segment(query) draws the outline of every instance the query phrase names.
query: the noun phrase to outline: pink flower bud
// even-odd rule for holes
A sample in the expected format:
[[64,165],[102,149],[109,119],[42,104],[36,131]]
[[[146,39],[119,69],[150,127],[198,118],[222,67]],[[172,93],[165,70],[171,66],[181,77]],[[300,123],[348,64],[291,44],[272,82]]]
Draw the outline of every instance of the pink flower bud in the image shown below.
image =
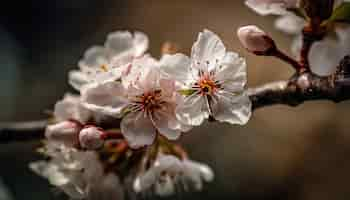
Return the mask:
[[94,126],[89,126],[87,127],[82,129],[79,134],[79,139],[80,145],[84,148],[92,150],[100,148],[103,145],[104,141],[102,137],[103,133],[104,133],[101,129]]
[[245,26],[238,29],[237,34],[239,39],[244,47],[249,51],[260,55],[265,53],[269,50],[276,47],[272,39],[263,31],[256,26],[252,25],[248,25],[250,26]]
[[62,143],[68,146],[72,146],[78,143],[78,134],[81,128],[80,124],[76,122],[72,121],[65,121],[55,124],[47,126],[45,134],[46,138],[50,141],[61,143]]

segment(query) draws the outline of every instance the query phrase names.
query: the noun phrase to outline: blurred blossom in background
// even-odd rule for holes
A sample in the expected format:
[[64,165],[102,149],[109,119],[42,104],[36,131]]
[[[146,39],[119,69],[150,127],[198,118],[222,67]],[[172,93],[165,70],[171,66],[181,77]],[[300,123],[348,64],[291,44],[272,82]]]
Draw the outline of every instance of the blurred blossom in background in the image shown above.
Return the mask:
[[[0,25],[0,89],[1,121],[16,121],[42,119],[46,117],[45,111],[52,109],[55,102],[62,97],[65,91],[70,89],[67,82],[67,71],[76,68],[77,62],[87,48],[95,44],[102,44],[108,32],[119,30],[139,30],[148,34],[151,41],[151,53],[158,57],[163,42],[168,41],[174,42],[181,48],[181,52],[189,53],[198,32],[206,28],[214,31],[221,37],[228,49],[238,52],[247,59],[248,67],[249,86],[255,86],[269,81],[289,78],[292,72],[285,64],[275,59],[266,57],[257,57],[246,52],[236,36],[236,29],[243,25],[256,24],[273,37],[280,48],[288,52],[292,38],[275,30],[273,17],[260,17],[246,7],[241,0],[179,0],[175,1],[165,0],[29,0],[25,1],[13,0],[1,6]],[[330,199],[341,200],[350,198],[350,134],[348,130],[349,102],[335,104],[328,102],[310,102],[295,108],[280,106],[269,107],[256,111],[247,126],[242,127],[223,124],[209,123],[186,134],[181,140],[193,158],[208,163],[216,173],[216,179],[202,193],[184,194],[183,199],[222,199],[323,200]],[[2,145],[0,151],[0,176],[14,200],[64,199],[63,195],[50,187],[47,181],[35,175],[28,169],[27,164],[31,161],[41,159],[34,151],[40,142],[29,144],[14,144]]]

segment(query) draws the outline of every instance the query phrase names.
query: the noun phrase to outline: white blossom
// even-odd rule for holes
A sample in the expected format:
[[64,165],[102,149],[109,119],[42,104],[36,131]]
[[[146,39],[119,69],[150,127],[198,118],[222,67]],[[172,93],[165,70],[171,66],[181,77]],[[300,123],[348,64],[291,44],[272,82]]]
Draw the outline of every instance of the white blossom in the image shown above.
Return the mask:
[[30,163],[29,167],[40,176],[48,179],[51,184],[60,188],[72,199],[85,199],[96,200],[94,199],[109,200],[122,199],[123,195],[122,188],[119,182],[119,178],[116,174],[108,173],[108,174],[104,172],[102,164],[99,160],[95,152],[86,152],[78,151],[75,149],[67,147],[63,145],[59,145],[52,143],[48,143],[46,146],[46,154],[52,158],[48,161],[39,161]]
[[248,51],[255,52],[265,52],[270,49],[274,47],[274,43],[265,32],[256,26],[252,25],[242,27],[237,30],[237,35],[242,44]]
[[177,106],[176,111],[177,118],[182,122],[189,125],[196,126],[200,125],[204,120],[210,116],[214,117],[217,121],[228,122],[234,124],[246,124],[251,115],[251,102],[245,92],[245,87],[247,79],[246,74],[246,64],[244,59],[239,57],[235,52],[227,52],[224,45],[218,36],[208,30],[204,30],[204,32],[200,33],[197,40],[192,47],[191,59],[182,54],[164,56],[161,61],[161,69],[165,77],[176,80],[181,89],[186,91],[190,91],[190,95],[185,97]]
[[69,82],[75,89],[79,90],[86,84],[92,82],[100,82],[120,79],[121,75],[129,70],[129,65],[133,59],[142,56],[148,48],[148,37],[143,33],[139,32],[135,32],[133,36],[129,31],[117,31],[109,34],[105,43],[104,46],[94,46],[88,49],[85,53],[83,59],[78,62],[80,70],[74,70],[69,73]]
[[181,160],[174,156],[170,155],[166,155],[160,154],[157,158],[153,165],[145,172],[136,177],[133,187],[135,192],[139,193],[141,192],[154,191],[157,195],[162,196],[168,196],[173,195],[176,191],[176,186],[179,185],[185,190],[195,189],[196,191],[202,190],[203,181],[207,182],[211,182],[214,177],[212,170],[206,165],[190,160]]
[[190,127],[184,125],[177,120],[174,111],[178,100],[174,85],[174,82],[160,78],[158,62],[149,56],[146,56],[133,61],[130,73],[126,76],[122,78],[122,83],[113,81],[90,85],[82,90],[82,97],[86,107],[95,111],[100,111],[106,114],[117,115],[124,115],[121,124],[121,130],[126,139],[131,147],[136,148],[146,145],[152,144],[156,136],[157,132],[172,140],[177,139],[180,135],[182,131],[187,131]]

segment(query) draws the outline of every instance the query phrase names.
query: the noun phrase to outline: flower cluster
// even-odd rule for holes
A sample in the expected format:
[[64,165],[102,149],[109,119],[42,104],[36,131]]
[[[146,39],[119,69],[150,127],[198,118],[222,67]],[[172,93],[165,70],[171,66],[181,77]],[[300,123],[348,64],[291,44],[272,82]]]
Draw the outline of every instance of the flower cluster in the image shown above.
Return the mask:
[[[341,21],[332,20],[331,16],[322,16],[323,13],[332,12],[332,7],[334,11],[350,1],[346,0],[335,0],[332,6],[333,1],[310,1],[311,3],[307,0],[246,0],[245,2],[247,6],[256,12],[261,15],[275,15],[279,16],[275,22],[275,27],[285,33],[295,36],[294,40],[291,46],[292,51],[295,56],[298,57],[302,47],[302,32],[304,28],[308,23],[308,21],[319,18],[321,22],[314,22],[318,23],[322,22],[320,31],[325,33],[325,37],[315,43],[311,48],[308,58],[311,70],[318,75],[325,76],[332,74],[336,71],[336,67],[342,58],[350,53],[350,45],[348,45],[350,41],[350,27]],[[320,16],[313,16],[315,15],[309,7],[310,5],[318,7]],[[315,5],[323,3],[327,5]]]
[[[247,76],[245,59],[233,52],[228,51],[218,35],[208,30],[203,30],[198,36],[192,47],[190,56],[176,52],[168,42],[159,60],[147,53],[149,39],[144,33],[138,32],[117,31],[109,34],[104,46],[94,46],[87,50],[82,58],[78,63],[79,69],[69,72],[69,83],[78,91],[79,95],[67,94],[55,105],[53,116],[45,131],[46,141],[40,151],[48,159],[31,163],[30,168],[35,172],[48,179],[51,184],[60,188],[72,199],[106,200],[141,197],[147,195],[168,196],[185,191],[202,190],[204,183],[212,181],[214,177],[212,170],[207,165],[191,160],[184,149],[174,142],[184,133],[189,131],[194,127],[202,125],[206,120],[242,125],[247,124],[252,112],[252,98],[256,109],[256,99],[246,88]],[[318,1],[304,0],[246,0],[246,5],[261,15],[273,14],[280,16],[276,22],[276,27],[290,34],[297,34],[294,44],[300,58],[295,60],[279,50],[274,40],[257,26],[251,25],[239,28],[237,35],[242,44],[248,51],[261,56],[274,56],[293,66],[296,72],[289,82],[297,80],[297,84],[293,90],[306,90],[311,86],[310,77],[321,79],[320,75],[330,75],[344,55],[350,54],[350,28],[345,25],[340,25],[339,21],[349,20],[343,11],[350,11],[350,3],[342,0],[335,1],[331,0]],[[345,56],[338,71],[342,82],[348,81],[349,71],[346,67],[349,59]],[[269,97],[274,98],[273,89],[261,101],[269,103]],[[270,89],[266,86],[259,90]]]
[[159,60],[146,53],[149,41],[146,35],[140,32],[131,33],[124,31],[119,31],[109,34],[104,46],[95,46],[87,50],[78,64],[80,69],[69,72],[69,82],[81,95],[66,94],[64,98],[56,103],[52,123],[46,129],[46,142],[42,152],[49,157],[49,161],[34,162],[30,166],[34,171],[49,180],[51,184],[59,187],[73,199],[111,199],[122,198],[129,187],[133,189],[127,196],[148,193],[164,196],[187,190],[201,190],[204,182],[212,181],[214,174],[207,165],[190,160],[183,148],[169,141],[177,140],[182,133],[189,131],[192,127],[201,125],[206,119],[243,125],[248,121],[251,115],[251,103],[245,89],[247,77],[245,60],[235,53],[227,50],[218,36],[209,30],[203,30],[192,48],[191,57],[181,54],[164,54]]

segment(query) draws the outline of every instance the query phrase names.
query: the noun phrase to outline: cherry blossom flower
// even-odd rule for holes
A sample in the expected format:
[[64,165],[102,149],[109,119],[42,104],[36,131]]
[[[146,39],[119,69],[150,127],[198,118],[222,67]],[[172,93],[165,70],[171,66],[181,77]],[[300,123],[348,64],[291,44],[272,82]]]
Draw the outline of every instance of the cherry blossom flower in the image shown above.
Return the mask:
[[143,55],[147,49],[149,41],[146,35],[140,32],[135,32],[133,36],[129,31],[117,31],[109,34],[104,46],[94,46],[90,48],[86,51],[82,60],[78,63],[80,70],[74,70],[69,73],[69,82],[75,89],[80,90],[82,86],[87,83],[97,81],[99,82],[109,80],[115,80],[120,79],[121,75],[127,72],[129,65],[133,59]]
[[182,91],[189,91],[191,94],[185,97],[183,101],[179,103],[176,109],[177,118],[182,122],[189,125],[196,126],[200,125],[204,120],[210,116],[221,122],[228,122],[234,124],[246,124],[251,115],[251,103],[245,92],[246,78],[246,64],[244,59],[239,57],[235,52],[227,52],[224,45],[218,36],[208,30],[204,30],[204,32],[200,33],[197,40],[193,45],[191,59],[182,54],[168,55],[163,57],[161,61],[161,69],[165,77],[173,79],[177,81],[177,85],[181,87]]
[[82,96],[85,106],[94,111],[100,111],[106,114],[124,116],[121,122],[121,130],[126,139],[131,147],[136,148],[146,145],[152,144],[158,132],[169,139],[174,140],[178,138],[182,131],[188,131],[190,127],[184,125],[179,122],[175,116],[175,108],[177,104],[177,95],[173,82],[165,79],[160,79],[159,69],[157,61],[148,56],[135,60],[132,64],[132,69],[129,75],[122,78],[122,84],[114,81],[101,84],[93,84],[83,89]]
[[143,192],[151,191],[153,189],[157,195],[162,196],[170,196],[176,192],[176,185],[182,186],[184,190],[189,191],[187,190],[194,189],[198,191],[202,189],[203,181],[207,182],[211,182],[214,177],[212,170],[206,165],[190,160],[180,160],[176,157],[171,155],[166,155],[160,154],[157,158],[153,165],[145,172],[136,177],[133,185],[134,191],[138,193]]
[[36,173],[41,176],[48,179],[51,184],[58,187],[72,199],[97,199],[106,200],[123,199],[123,192],[117,175],[113,173],[105,173],[101,162],[100,162],[96,153],[91,151],[83,152],[75,149],[60,145],[58,146],[53,143],[48,143],[45,147],[47,148],[46,153],[52,159],[48,161],[38,161],[30,163],[29,167]]

